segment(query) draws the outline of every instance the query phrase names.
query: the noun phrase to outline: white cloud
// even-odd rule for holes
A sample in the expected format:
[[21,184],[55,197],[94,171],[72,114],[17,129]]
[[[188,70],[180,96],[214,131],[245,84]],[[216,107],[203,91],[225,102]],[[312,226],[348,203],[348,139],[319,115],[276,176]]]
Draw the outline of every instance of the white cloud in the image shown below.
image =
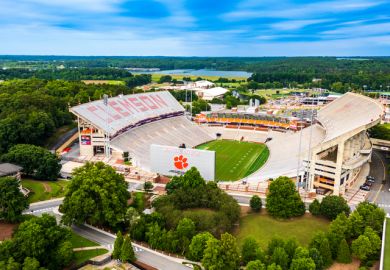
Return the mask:
[[226,13],[221,17],[229,21],[259,18],[288,18],[293,19],[312,18],[320,15],[336,13],[353,11],[358,10],[362,10],[382,4],[384,1],[356,0],[347,0],[343,1],[329,1],[309,3],[310,4],[293,5],[281,2],[277,8],[273,9],[272,6],[265,6],[261,5],[256,11],[256,7],[240,9],[236,11]]
[[311,25],[326,22],[330,20],[289,20],[287,21],[280,22],[272,24],[271,23],[271,27],[277,30],[287,31],[290,30],[297,30],[305,27]]
[[354,37],[369,36],[383,34],[390,34],[390,22],[388,23],[382,23],[363,25],[356,25],[345,27],[341,27],[333,30],[323,31],[322,34],[325,35],[333,37],[344,37],[342,38],[350,37]]

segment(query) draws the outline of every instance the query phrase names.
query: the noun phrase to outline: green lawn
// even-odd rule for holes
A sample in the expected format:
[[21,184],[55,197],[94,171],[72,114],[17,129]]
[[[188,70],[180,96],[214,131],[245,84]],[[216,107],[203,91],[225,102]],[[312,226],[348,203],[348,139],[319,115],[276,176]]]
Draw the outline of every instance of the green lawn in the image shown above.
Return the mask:
[[[47,200],[55,198],[63,197],[65,192],[66,187],[70,181],[61,180],[53,181],[43,181],[28,179],[21,179],[22,186],[30,190],[31,192],[28,199],[30,203]],[[45,184],[48,187],[45,190]]]
[[197,149],[212,150],[216,152],[216,180],[229,181],[233,181],[238,180],[258,170],[267,160],[269,156],[269,150],[265,144],[259,144],[255,143],[224,140],[217,140],[198,146]]
[[385,241],[384,260],[383,269],[386,270],[390,270],[390,220],[388,217],[386,224],[386,230]]
[[325,219],[314,217],[308,214],[300,217],[289,220],[278,220],[266,214],[250,214],[250,215],[243,217],[240,222],[240,228],[236,231],[236,235],[239,245],[241,246],[244,239],[249,236],[254,237],[259,243],[263,249],[266,249],[270,240],[276,235],[285,239],[295,237],[303,246],[307,246],[315,233],[318,231],[324,231],[328,228],[329,222]]
[[100,246],[99,244],[83,237],[73,232],[72,231],[72,235],[70,240],[73,248],[88,247]]
[[88,260],[97,256],[102,255],[108,252],[108,250],[104,249],[97,249],[93,250],[87,250],[79,251],[75,252],[75,257],[74,262],[77,266],[78,265]]

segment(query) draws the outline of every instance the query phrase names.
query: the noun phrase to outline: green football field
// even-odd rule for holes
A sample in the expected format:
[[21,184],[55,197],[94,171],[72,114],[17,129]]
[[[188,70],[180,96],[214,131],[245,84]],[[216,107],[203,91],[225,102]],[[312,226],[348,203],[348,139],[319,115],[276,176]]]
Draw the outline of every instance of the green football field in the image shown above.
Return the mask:
[[224,140],[215,140],[198,146],[197,149],[211,150],[216,152],[216,170],[215,179],[219,181],[235,181],[249,175],[259,169],[267,160],[269,155],[269,151],[265,144]]

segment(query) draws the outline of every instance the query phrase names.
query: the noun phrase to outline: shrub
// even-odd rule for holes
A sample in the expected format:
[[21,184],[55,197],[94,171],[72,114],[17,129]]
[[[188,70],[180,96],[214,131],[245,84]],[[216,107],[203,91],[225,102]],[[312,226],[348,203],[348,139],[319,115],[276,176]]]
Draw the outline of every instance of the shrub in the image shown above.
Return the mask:
[[347,264],[352,262],[352,259],[349,247],[347,242],[344,238],[340,243],[338,251],[337,260],[338,262],[342,263]]
[[250,206],[252,210],[252,211],[256,212],[260,212],[262,207],[262,201],[260,197],[256,195],[253,195],[251,199],[250,200]]
[[309,211],[312,215],[317,216],[321,214],[320,209],[320,204],[318,200],[316,199],[310,204],[309,209]]
[[335,219],[339,214],[343,212],[348,216],[350,212],[350,209],[345,199],[339,196],[331,195],[324,198],[321,203],[320,209],[321,215],[331,220]]

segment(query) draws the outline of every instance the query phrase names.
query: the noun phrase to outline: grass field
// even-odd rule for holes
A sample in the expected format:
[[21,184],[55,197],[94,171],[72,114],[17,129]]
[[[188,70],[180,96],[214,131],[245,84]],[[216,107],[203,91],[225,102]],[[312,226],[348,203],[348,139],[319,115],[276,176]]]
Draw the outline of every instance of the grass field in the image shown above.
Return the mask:
[[198,146],[197,149],[212,150],[216,152],[216,180],[223,181],[233,181],[238,180],[256,171],[267,161],[269,154],[269,149],[263,144],[225,140],[217,140]]
[[308,245],[314,234],[318,231],[324,231],[328,228],[329,222],[325,219],[314,217],[308,214],[301,217],[290,219],[292,220],[281,220],[275,219],[267,214],[263,213],[264,214],[251,214],[242,218],[240,222],[240,228],[236,232],[236,236],[240,247],[246,237],[251,236],[257,240],[263,249],[267,248],[269,242],[275,235],[286,239],[294,237],[304,246]]
[[99,244],[83,237],[73,232],[72,231],[72,235],[70,241],[72,243],[72,247],[74,248],[87,247],[92,247],[99,246]]
[[383,269],[386,270],[390,270],[390,220],[388,217],[386,224],[386,230],[385,241],[384,260]]
[[75,252],[75,257],[74,262],[77,266],[78,265],[88,260],[97,256],[102,255],[108,252],[108,250],[104,249],[96,249],[92,250],[87,250],[79,251]]
[[21,179],[22,186],[30,190],[31,192],[28,199],[30,203],[47,200],[55,198],[63,197],[65,193],[66,186],[68,185],[69,181],[62,180],[52,181],[43,181],[28,179]]

